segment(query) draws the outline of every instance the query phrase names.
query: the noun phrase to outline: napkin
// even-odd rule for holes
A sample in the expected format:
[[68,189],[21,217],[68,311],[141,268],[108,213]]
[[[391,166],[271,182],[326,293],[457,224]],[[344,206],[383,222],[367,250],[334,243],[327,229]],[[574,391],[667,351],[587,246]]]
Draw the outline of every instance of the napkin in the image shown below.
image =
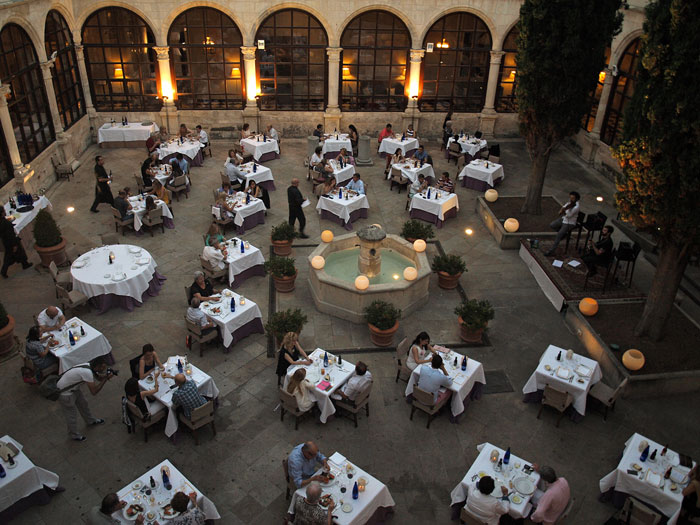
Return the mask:
[[309,200],[310,199],[305,199],[301,206],[303,208],[307,207],[311,204]]
[[341,454],[338,452],[334,452],[334,454],[328,458],[329,462],[331,462],[340,467],[347,461],[346,457]]

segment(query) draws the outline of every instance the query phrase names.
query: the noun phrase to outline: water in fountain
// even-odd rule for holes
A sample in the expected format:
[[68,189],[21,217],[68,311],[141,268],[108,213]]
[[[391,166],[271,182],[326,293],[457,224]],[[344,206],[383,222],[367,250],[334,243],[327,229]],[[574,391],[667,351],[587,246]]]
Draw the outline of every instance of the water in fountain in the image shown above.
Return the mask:
[[[325,272],[329,275],[348,282],[353,283],[356,277],[361,274],[358,267],[358,258],[360,254],[360,248],[354,248],[343,250],[329,254],[326,259]],[[390,249],[383,248],[381,254],[381,265],[379,273],[369,278],[371,284],[385,284],[394,282],[403,279],[403,271],[408,266],[415,267],[415,263],[406,257]]]

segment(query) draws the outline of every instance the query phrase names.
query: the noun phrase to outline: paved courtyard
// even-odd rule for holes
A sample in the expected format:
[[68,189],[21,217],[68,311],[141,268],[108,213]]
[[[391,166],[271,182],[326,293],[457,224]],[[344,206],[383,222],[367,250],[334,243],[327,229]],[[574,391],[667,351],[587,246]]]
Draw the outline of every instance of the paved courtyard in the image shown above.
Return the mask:
[[[348,419],[333,418],[326,425],[307,417],[295,432],[291,419],[279,420],[274,359],[267,356],[267,337],[256,334],[236,344],[228,355],[212,346],[202,356],[190,354],[191,362],[212,376],[220,391],[216,438],[207,430],[201,431],[201,445],[196,447],[190,433],[181,429],[175,445],[157,428],[144,444],[142,434],[129,435],[121,422],[121,400],[129,359],[139,354],[143,343],[152,342],[161,358],[185,353],[184,286],[191,283],[211,215],[212,189],[218,186],[229,142],[213,142],[214,157],[192,171],[193,188],[188,198],[173,203],[175,229],[137,237],[131,232],[122,240],[148,249],[167,280],[159,294],[131,312],[113,309],[102,315],[78,309],[77,315],[106,334],[122,374],[89,400],[94,415],[107,419],[107,425],[86,430],[87,441],[79,443],[69,440],[59,404],[42,399],[36,388],[21,382],[18,357],[0,364],[3,432],[17,439],[33,462],[59,474],[65,490],[48,505],[25,511],[15,523],[31,525],[81,523],[81,517],[108,492],[116,491],[167,457],[217,506],[224,524],[281,524],[287,505],[281,462],[295,444],[311,439],[327,454],[337,450],[387,485],[396,503],[392,524],[449,524],[450,493],[477,456],[476,445],[489,441],[532,462],[551,465],[570,482],[575,503],[571,524],[603,524],[615,509],[597,501],[599,479],[615,467],[625,442],[634,431],[698,458],[700,450],[697,440],[700,423],[687,409],[699,403],[700,395],[642,400],[620,400],[607,422],[592,408],[578,425],[566,419],[555,429],[555,413],[546,410],[537,421],[538,405],[522,404],[522,388],[548,344],[585,351],[543,294],[516,251],[500,251],[474,212],[477,192],[458,187],[460,212],[436,233],[444,252],[463,255],[470,270],[460,278],[467,297],[489,299],[497,311],[488,331],[489,346],[466,349],[468,356],[483,362],[486,372],[503,371],[513,391],[488,393],[468,407],[458,424],[451,424],[445,412],[426,429],[422,413],[409,422],[410,407],[404,400],[405,383],[396,384],[393,352],[365,351],[371,345],[366,326],[338,320],[315,310],[306,280],[308,247],[293,250],[300,271],[295,293],[276,296],[277,309],[301,306],[310,318],[300,337],[304,349],[342,350],[347,361],[365,360],[375,379],[369,420],[362,414],[357,430]],[[145,157],[145,149],[100,150],[94,145],[81,157],[83,164],[72,181],[55,184],[47,194],[73,257],[101,244],[99,234],[114,231],[108,206],[101,205],[99,214],[88,213],[94,192],[93,157],[101,153],[116,179],[112,189],[134,185],[133,177]],[[613,183],[581,164],[572,153],[562,147],[552,156],[544,192],[563,200],[571,189],[582,193],[582,211],[600,209],[613,218]],[[306,140],[283,140],[282,157],[269,163],[277,186],[265,224],[248,231],[243,237],[269,256],[269,229],[287,218],[286,189],[292,177],[300,177],[302,193],[311,194],[304,164]],[[56,301],[50,275],[45,271],[20,271],[17,265],[0,285],[0,294],[7,311],[17,318],[16,335],[22,339],[32,322],[32,315]],[[433,340],[447,345],[459,342],[457,321],[452,309],[460,300],[458,292],[438,289],[436,277],[431,275],[430,299],[422,308],[403,318],[395,341],[426,329]],[[382,175],[384,161],[375,157],[375,166],[357,169],[369,184],[370,216],[354,225],[380,223],[389,233],[397,233],[408,216],[405,193],[391,192]],[[504,196],[524,193],[530,161],[521,140],[500,140],[506,178],[499,190]],[[266,320],[268,313],[269,279],[258,277],[248,280],[239,291],[258,303]],[[313,206],[306,209],[310,245],[319,242],[322,229],[345,233],[337,224],[319,220]],[[436,142],[427,144],[438,174],[446,169],[456,176],[454,164],[447,165]],[[653,268],[641,260],[634,276],[637,287],[647,289]],[[428,253],[431,258],[438,248],[430,243]],[[597,195],[605,197],[602,204],[594,202]],[[465,236],[467,226],[475,233]]]

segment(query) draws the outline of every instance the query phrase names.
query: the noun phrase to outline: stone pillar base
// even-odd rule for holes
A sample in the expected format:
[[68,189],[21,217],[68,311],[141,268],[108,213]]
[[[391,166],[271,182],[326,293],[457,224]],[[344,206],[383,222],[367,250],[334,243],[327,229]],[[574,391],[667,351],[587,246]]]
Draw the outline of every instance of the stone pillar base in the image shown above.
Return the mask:
[[14,178],[16,189],[23,192],[37,192],[39,188],[34,188],[31,181],[34,175],[34,170],[29,167],[19,164],[21,165],[14,166]]
[[342,114],[338,107],[333,108],[329,106],[324,114],[324,129],[328,132],[337,128],[340,132],[340,123]]
[[247,101],[247,104],[242,113],[243,123],[249,124],[251,128],[258,133],[261,132],[260,127],[261,127],[260,120],[260,111],[255,101]]
[[371,155],[370,142],[370,137],[366,135],[360,135],[358,142],[358,156],[355,160],[357,166],[372,166],[373,164]]
[[576,142],[580,145],[581,149],[580,156],[587,164],[592,165],[594,162],[595,156],[600,145],[601,144],[599,135],[596,133],[586,133],[584,136],[584,140],[577,140]]
[[493,138],[494,134],[495,123],[497,118],[497,113],[493,110],[485,110],[480,114],[479,121],[480,119],[479,129],[483,134],[484,138]]
[[179,129],[178,116],[178,110],[173,101],[168,101],[163,104],[160,112],[161,118],[160,126],[165,127],[170,135],[176,135]]

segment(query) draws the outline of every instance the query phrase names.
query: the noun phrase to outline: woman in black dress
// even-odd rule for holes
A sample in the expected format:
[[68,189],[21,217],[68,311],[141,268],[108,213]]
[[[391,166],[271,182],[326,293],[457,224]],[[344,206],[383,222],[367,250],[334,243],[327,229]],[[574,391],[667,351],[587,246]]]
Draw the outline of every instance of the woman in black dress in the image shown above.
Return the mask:
[[146,397],[151,396],[159,390],[159,387],[157,379],[158,375],[157,374],[154,382],[155,386],[152,390],[141,390],[137,379],[132,377],[128,379],[125,385],[125,393],[128,400],[136,405],[141,411],[144,417],[144,420],[148,419],[150,415],[148,408],[144,400]]
[[190,288],[189,302],[193,297],[197,297],[202,302],[214,299],[214,295],[218,293],[213,287],[210,281],[204,277],[204,273],[200,271],[196,271],[194,274],[194,281]]
[[142,355],[139,361],[139,379],[142,379],[148,375],[152,369],[154,369],[157,364],[160,369],[164,368],[155,351],[153,345],[146,343],[142,349]]
[[[276,372],[278,376],[278,385],[286,374],[290,365],[310,365],[312,361],[298,343],[298,335],[293,332],[288,332],[284,337],[278,355],[278,360]],[[300,360],[301,355],[304,359]]]

